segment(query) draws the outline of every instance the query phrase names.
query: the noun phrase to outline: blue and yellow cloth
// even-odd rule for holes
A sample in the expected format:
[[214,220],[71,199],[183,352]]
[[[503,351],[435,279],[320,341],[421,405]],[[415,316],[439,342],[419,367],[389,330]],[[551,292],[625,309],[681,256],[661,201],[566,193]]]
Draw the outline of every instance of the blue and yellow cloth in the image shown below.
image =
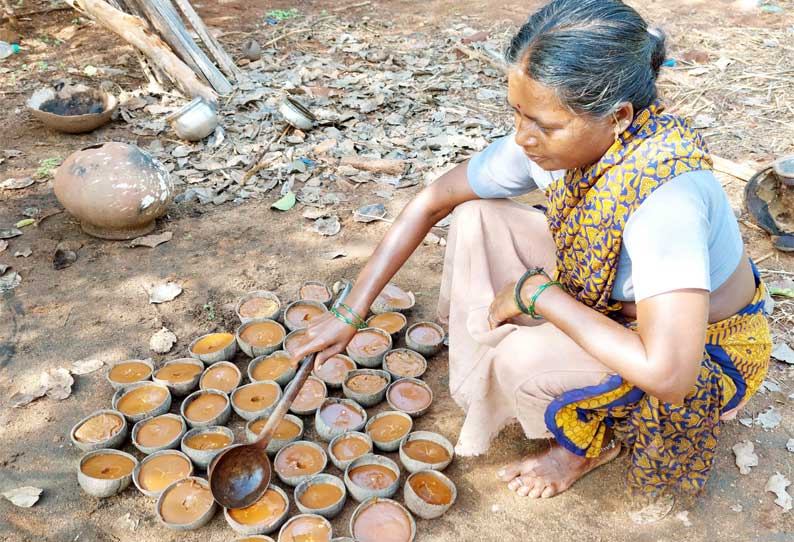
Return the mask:
[[[759,388],[767,370],[772,342],[764,311],[765,289],[756,272],[756,292],[752,302],[736,315],[708,326],[701,369],[695,386],[682,405],[665,404],[615,375],[596,386],[568,391],[550,403],[545,415],[546,425],[563,447],[580,456],[595,457],[600,455],[608,426],[623,434],[632,457],[628,475],[631,488],[647,495],[660,495],[671,489],[693,494],[702,489],[713,463],[720,426],[720,416],[741,404]],[[686,120],[662,113],[663,107],[658,102],[639,112],[629,128],[619,137],[600,161],[590,167],[571,171],[548,188],[549,203],[547,217],[557,249],[557,279],[579,301],[603,313],[612,315],[621,309],[621,304],[611,299],[621,248],[623,231],[630,216],[655,189],[685,172],[711,169],[712,164],[704,141]]]

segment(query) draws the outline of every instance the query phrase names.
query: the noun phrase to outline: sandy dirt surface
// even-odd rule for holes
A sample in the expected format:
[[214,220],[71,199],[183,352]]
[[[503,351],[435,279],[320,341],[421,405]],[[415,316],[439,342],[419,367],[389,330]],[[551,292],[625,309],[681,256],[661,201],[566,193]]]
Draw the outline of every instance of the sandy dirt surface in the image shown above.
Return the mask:
[[[279,215],[268,207],[275,197],[234,205],[179,204],[158,225],[158,231],[173,231],[173,240],[150,250],[86,237],[69,213],[56,214],[15,238],[0,256],[0,263],[12,265],[24,278],[20,287],[0,295],[0,492],[27,485],[43,488],[42,499],[31,509],[21,509],[0,498],[0,541],[94,542],[225,541],[236,537],[219,512],[209,526],[193,533],[174,533],[157,524],[152,502],[133,488],[101,501],[82,494],[76,479],[77,451],[67,437],[72,424],[96,409],[110,407],[112,392],[101,371],[76,377],[71,397],[59,403],[45,397],[22,409],[10,409],[9,396],[34,385],[43,369],[70,366],[75,360],[98,359],[106,363],[127,358],[171,359],[185,353],[189,342],[202,333],[235,329],[234,302],[248,290],[269,289],[290,300],[302,280],[353,278],[388,227],[385,223],[359,224],[348,211],[368,202],[368,188],[351,189],[342,211],[342,233],[325,239],[310,231],[298,210]],[[417,542],[582,540],[587,541],[794,541],[794,518],[775,504],[763,485],[776,471],[794,481],[794,455],[786,450],[786,441],[794,436],[794,370],[773,360],[769,375],[782,389],[753,397],[742,416],[756,415],[773,405],[782,415],[782,423],[772,431],[726,422],[713,472],[704,495],[692,503],[680,504],[668,518],[654,525],[636,526],[628,517],[624,487],[625,455],[577,483],[571,490],[550,500],[532,501],[517,497],[496,480],[496,471],[505,463],[546,444],[526,441],[516,427],[507,429],[483,458],[457,458],[446,473],[459,487],[456,506],[440,520],[418,522]],[[34,82],[58,78],[70,67],[105,64],[132,51],[100,29],[85,24],[61,44],[52,37],[75,20],[74,12],[63,10],[22,18],[22,31],[37,36],[36,62],[9,64],[13,71],[0,75],[0,148],[21,149],[23,157],[0,164],[0,179],[33,174],[48,157],[65,158],[71,151],[103,139],[139,143],[137,136],[118,123],[88,135],[66,136],[45,130],[24,111],[23,103]],[[727,49],[741,49],[747,73],[767,73],[772,96],[790,71],[794,25],[794,2],[772,2],[784,11],[739,10],[739,2],[674,0],[633,2],[648,17],[671,33],[671,58],[702,49],[715,61]],[[223,40],[233,50],[249,31],[264,41],[273,30],[260,24],[267,11],[294,7],[305,13],[339,9],[353,25],[388,18],[395,23],[393,32],[429,34],[461,20],[474,28],[503,30],[519,23],[537,2],[383,0],[344,10],[357,2],[278,2],[222,0],[198,4],[206,22],[229,33]],[[714,150],[722,156],[753,166],[794,150],[794,112],[784,103],[776,114],[732,98],[718,88],[719,76],[709,73],[701,97],[694,93],[678,104],[683,112],[715,115]],[[418,295],[411,320],[434,318],[444,247],[423,244],[394,280]],[[433,357],[426,377],[436,396],[431,411],[416,422],[416,428],[437,431],[455,441],[463,415],[449,397],[446,353]],[[22,190],[0,190],[0,228],[16,224],[25,208],[59,209],[48,179]],[[765,234],[743,224],[749,255],[764,259],[761,268],[794,272],[794,258],[773,251]],[[730,447],[741,439],[753,441],[761,463],[744,477],[737,470]],[[166,279],[179,282],[185,291],[171,303],[151,305],[145,290]],[[62,241],[81,241],[78,261],[68,269],[54,270],[51,261],[56,245]],[[177,335],[179,341],[168,355],[156,355],[148,350],[149,337],[165,325]],[[776,340],[791,340],[793,303],[782,302],[774,315]],[[741,208],[742,181],[720,176],[735,208]],[[134,59],[128,60],[129,75],[118,76],[116,83],[127,90],[141,84]],[[395,216],[418,187],[407,189],[386,204],[390,216]],[[347,535],[352,504],[333,523],[337,536]],[[48,9],[47,2],[24,2],[18,13]],[[770,34],[787,38],[773,48],[757,42]],[[661,87],[685,94],[672,74]],[[17,85],[13,79],[16,69],[36,73]],[[348,255],[329,262],[320,254],[339,249]],[[241,440],[244,425],[236,416],[230,425]],[[241,353],[234,361],[244,370],[249,360]],[[27,258],[13,256],[27,247],[33,251]],[[737,43],[736,35],[751,36]]]

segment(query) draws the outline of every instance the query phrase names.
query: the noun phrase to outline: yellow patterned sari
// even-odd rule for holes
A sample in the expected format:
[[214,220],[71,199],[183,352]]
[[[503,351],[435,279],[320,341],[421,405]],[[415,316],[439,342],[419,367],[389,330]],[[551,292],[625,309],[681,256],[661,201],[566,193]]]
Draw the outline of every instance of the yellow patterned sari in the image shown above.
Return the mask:
[[[632,455],[628,478],[632,489],[646,495],[661,495],[671,488],[692,494],[702,490],[712,465],[720,426],[720,416],[744,403],[761,385],[767,370],[772,342],[764,311],[765,288],[756,271],[756,291],[753,301],[738,314],[709,326],[698,381],[682,405],[665,404],[614,374],[599,385],[567,392],[550,403],[545,415],[546,425],[561,445],[578,456],[597,457],[601,452],[608,426],[621,434]],[[579,301],[609,316],[621,309],[621,304],[611,299],[625,226],[631,215],[654,190],[676,176],[691,171],[712,169],[705,143],[684,119],[662,114],[661,104],[656,103],[638,113],[631,125],[595,165],[571,172],[548,187],[549,205],[547,217],[557,248],[557,280]]]

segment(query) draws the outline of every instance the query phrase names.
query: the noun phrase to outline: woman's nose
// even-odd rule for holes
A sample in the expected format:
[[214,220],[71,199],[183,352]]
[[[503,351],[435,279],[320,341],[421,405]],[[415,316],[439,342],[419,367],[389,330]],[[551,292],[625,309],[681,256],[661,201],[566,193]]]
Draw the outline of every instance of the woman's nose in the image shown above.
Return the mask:
[[519,118],[516,122],[516,131],[515,140],[518,145],[524,147],[531,147],[536,146],[538,142],[536,136],[532,133],[531,126],[532,123],[527,119]]

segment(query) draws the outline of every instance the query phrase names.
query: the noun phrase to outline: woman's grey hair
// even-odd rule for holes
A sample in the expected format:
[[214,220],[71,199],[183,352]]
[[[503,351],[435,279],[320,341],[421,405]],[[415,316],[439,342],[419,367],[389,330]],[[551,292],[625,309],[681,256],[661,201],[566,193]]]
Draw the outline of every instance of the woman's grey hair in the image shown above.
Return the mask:
[[618,0],[553,0],[532,15],[512,39],[505,54],[508,63],[519,66],[530,78],[555,90],[563,103],[576,113],[601,117],[609,115],[616,111],[622,103],[630,102],[636,111],[647,107],[657,98],[656,79],[666,56],[665,37],[661,30],[649,28],[644,19],[632,8]]

